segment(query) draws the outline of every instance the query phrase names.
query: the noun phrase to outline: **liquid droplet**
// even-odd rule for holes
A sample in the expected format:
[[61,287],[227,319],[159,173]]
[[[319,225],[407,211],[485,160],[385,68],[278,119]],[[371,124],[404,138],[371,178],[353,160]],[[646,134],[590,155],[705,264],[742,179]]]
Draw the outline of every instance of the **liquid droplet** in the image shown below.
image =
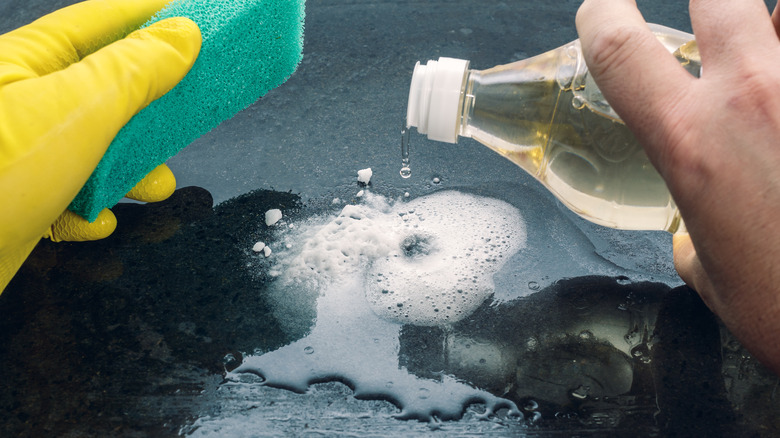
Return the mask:
[[540,288],[540,286],[538,282],[534,281],[530,281],[528,284],[528,288],[532,290],[539,290]]
[[401,178],[408,178],[411,176],[410,159],[410,130],[407,126],[405,117],[402,122],[401,129],[401,145],[402,167],[400,171]]
[[571,391],[570,394],[573,398],[580,400],[583,400],[587,398],[590,392],[590,386],[580,385],[579,387]]
[[539,407],[538,403],[534,400],[529,400],[523,408],[524,410],[529,411],[533,411],[539,408]]
[[308,346],[304,348],[304,353],[307,354],[313,354],[314,350],[314,348],[310,346]]

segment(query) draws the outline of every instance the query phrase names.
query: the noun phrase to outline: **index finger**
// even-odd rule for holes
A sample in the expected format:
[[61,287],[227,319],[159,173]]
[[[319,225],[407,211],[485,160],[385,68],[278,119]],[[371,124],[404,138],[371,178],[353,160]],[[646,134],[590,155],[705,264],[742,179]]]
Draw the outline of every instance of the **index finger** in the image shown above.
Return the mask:
[[696,35],[702,63],[709,72],[729,71],[747,59],[759,59],[767,57],[768,50],[778,47],[778,35],[766,4],[760,0],[741,0],[738,5],[722,0],[691,0],[689,7],[692,27]]
[[26,78],[25,76],[41,76],[62,69],[104,46],[125,36],[145,23],[171,0],[90,0],[58,10],[27,25],[0,36],[0,65],[15,66],[13,75],[0,73],[0,79],[7,78],[0,83]]
[[586,0],[578,11],[576,22],[584,56],[589,69],[596,83],[609,103],[633,131],[641,137],[657,135],[659,125],[669,108],[673,107],[693,79],[661,43],[649,28],[633,0]]

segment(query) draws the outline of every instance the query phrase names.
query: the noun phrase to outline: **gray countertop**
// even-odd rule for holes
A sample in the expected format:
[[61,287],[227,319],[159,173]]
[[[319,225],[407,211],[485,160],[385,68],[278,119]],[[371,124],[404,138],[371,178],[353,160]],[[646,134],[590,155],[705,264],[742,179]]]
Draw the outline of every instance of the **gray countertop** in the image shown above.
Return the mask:
[[[565,209],[518,167],[470,139],[453,145],[431,142],[412,132],[412,178],[400,178],[400,128],[414,62],[446,56],[468,59],[478,70],[532,56],[575,39],[574,17],[580,1],[410,0],[310,0],[306,6],[304,59],[291,79],[186,148],[168,162],[180,187],[171,199],[157,204],[121,203],[114,208],[120,227],[104,241],[75,244],[41,243],[0,298],[0,436],[162,436],[182,434],[236,436],[510,436],[747,436],[780,434],[776,377],[759,365],[677,277],[672,266],[670,235],[659,232],[618,232],[589,224]],[[444,307],[427,323],[400,320],[376,305],[384,299],[369,282],[381,277],[400,282],[438,304],[457,307],[448,289],[437,298],[431,277],[451,275],[434,270],[414,278],[416,258],[453,250],[507,217],[521,217],[508,226],[518,240],[512,252],[489,255],[487,263],[463,266],[489,294],[446,322]],[[339,237],[327,276],[290,278],[289,268],[301,246],[323,244],[328,226]],[[424,218],[414,239],[401,242],[401,255],[413,260],[382,270],[380,259],[364,260],[403,217]],[[74,1],[62,0],[5,0],[0,6],[0,34]],[[639,1],[647,20],[690,32],[685,1]],[[281,209],[283,221],[268,227],[263,214],[270,209]],[[369,185],[359,184],[356,172],[369,167],[374,172]],[[274,249],[269,258],[251,251],[258,240]],[[358,232],[342,224],[350,219],[365,226]],[[346,263],[353,276],[337,277]],[[458,195],[441,201],[440,192]]]

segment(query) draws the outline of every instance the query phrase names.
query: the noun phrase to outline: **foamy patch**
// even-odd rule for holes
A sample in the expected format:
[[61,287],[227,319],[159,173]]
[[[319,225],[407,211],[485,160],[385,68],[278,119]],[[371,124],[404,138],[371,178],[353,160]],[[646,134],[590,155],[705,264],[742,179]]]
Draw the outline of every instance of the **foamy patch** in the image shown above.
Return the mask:
[[513,403],[454,378],[430,380],[410,373],[399,363],[400,331],[405,324],[450,324],[468,315],[493,293],[493,276],[510,256],[525,245],[526,235],[523,219],[517,209],[502,201],[451,191],[438,193],[407,202],[402,200],[394,201],[367,191],[359,203],[344,206],[336,216],[314,217],[298,223],[294,229],[278,227],[272,271],[276,277],[265,293],[281,329],[298,340],[273,351],[245,357],[242,365],[227,376],[231,381],[246,373],[262,376],[263,384],[305,392],[312,382],[338,380],[349,381],[357,398],[382,398],[393,401],[401,410],[397,417],[426,420],[459,418],[467,404],[480,402],[485,405],[485,418],[503,407],[520,420],[523,416]]
[[336,217],[322,219],[316,218],[299,226],[296,232],[285,236],[285,244],[292,246],[292,251],[286,254],[280,259],[276,269],[281,272],[282,282],[315,282],[320,285],[324,282],[343,282],[355,278],[368,263],[390,253],[398,242],[391,225],[392,208],[386,198],[369,193],[360,203],[346,205]]
[[366,295],[375,312],[395,321],[420,325],[436,325],[455,322],[468,315],[494,292],[493,275],[501,269],[509,257],[525,246],[526,232],[522,216],[516,208],[500,200],[478,197],[457,192],[439,192],[396,207],[395,248],[387,255],[374,261],[368,272]]
[[432,325],[455,322],[471,312],[494,292],[493,275],[502,268],[506,260],[526,244],[526,232],[522,216],[516,208],[502,201],[446,190],[408,202],[390,203],[385,197],[368,193],[361,204],[345,206],[337,217],[323,224],[311,225],[296,237],[305,239],[299,252],[281,260],[279,270],[286,281],[303,282],[312,280],[341,283],[360,278],[365,282],[366,298],[375,312],[384,318],[399,322],[421,325]]

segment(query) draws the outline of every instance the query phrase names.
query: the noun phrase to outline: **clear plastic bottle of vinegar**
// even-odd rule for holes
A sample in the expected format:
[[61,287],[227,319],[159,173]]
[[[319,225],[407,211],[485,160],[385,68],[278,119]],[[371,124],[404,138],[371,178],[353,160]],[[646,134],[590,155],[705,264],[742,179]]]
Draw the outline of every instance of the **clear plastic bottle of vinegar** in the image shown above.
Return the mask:
[[[481,71],[469,69],[469,61],[445,58],[422,65],[418,62],[413,73],[407,111],[407,128],[413,127],[433,140],[455,143],[460,136],[473,138],[515,163],[535,177],[574,212],[595,223],[618,229],[664,230],[674,232],[684,229],[678,210],[664,182],[633,135],[606,101],[589,74],[577,40],[552,51],[527,59]],[[693,35],[657,25],[650,25],[653,32],[686,69],[697,77],[700,73],[700,59]]]

